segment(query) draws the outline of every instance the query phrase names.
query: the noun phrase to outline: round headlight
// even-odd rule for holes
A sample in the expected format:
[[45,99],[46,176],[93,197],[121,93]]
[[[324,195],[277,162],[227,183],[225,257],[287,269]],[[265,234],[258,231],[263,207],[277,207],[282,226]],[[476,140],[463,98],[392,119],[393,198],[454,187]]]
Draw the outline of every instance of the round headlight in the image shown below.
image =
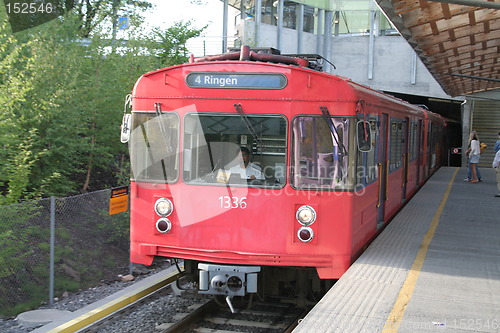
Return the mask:
[[158,215],[164,217],[169,216],[172,212],[174,207],[173,206],[172,202],[168,199],[164,198],[161,198],[156,201],[155,206],[155,210]]
[[160,218],[156,223],[156,227],[159,232],[163,233],[167,233],[171,230],[172,226],[171,221],[166,218]]
[[299,223],[300,223],[305,226],[310,225],[315,222],[316,218],[316,214],[315,210],[311,207],[307,205],[303,205],[305,206],[302,206],[297,210],[296,217]]
[[302,227],[298,230],[297,234],[297,238],[298,237],[300,241],[305,242],[309,242],[313,239],[314,235],[314,231],[309,227]]

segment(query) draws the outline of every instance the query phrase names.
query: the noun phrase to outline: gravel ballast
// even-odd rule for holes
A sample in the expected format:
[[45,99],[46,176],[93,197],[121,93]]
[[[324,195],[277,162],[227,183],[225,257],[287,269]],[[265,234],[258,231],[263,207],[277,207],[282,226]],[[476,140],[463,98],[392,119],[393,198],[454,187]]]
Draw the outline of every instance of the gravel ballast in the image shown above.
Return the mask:
[[[177,313],[182,312],[186,312],[187,307],[194,303],[194,299],[186,298],[163,292],[162,296],[157,298],[152,301],[136,306],[130,315],[126,315],[121,318],[110,325],[100,328],[97,332],[108,333],[115,333],[138,332],[144,333],[153,332],[158,332],[155,327],[167,322]],[[111,283],[107,283],[75,293],[54,301],[53,306],[44,305],[38,309],[51,309],[68,311],[73,312],[122,290],[127,287],[153,274],[169,267],[169,264],[165,266],[152,270],[147,274],[137,276],[134,281],[128,282],[115,281]],[[0,319],[0,332],[5,333],[28,333],[42,326],[26,327],[17,319]]]

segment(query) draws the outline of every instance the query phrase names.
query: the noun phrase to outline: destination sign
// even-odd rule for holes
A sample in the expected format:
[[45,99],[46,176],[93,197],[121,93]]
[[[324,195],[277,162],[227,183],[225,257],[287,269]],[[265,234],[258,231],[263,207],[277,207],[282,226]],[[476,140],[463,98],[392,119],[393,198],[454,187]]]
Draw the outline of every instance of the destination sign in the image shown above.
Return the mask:
[[186,80],[187,85],[192,88],[206,88],[229,89],[283,89],[287,84],[287,80],[286,76],[282,74],[250,73],[239,73],[193,72],[187,75]]

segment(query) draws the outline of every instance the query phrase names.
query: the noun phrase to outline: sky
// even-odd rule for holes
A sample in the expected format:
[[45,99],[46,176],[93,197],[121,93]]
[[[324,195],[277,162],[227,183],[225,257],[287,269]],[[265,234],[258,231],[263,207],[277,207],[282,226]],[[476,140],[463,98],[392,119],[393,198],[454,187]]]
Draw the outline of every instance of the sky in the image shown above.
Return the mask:
[[[154,27],[166,28],[171,26],[176,22],[181,21],[192,21],[193,28],[201,28],[206,25],[208,25],[203,34],[204,38],[197,38],[188,42],[188,49],[197,56],[201,56],[209,54],[221,53],[222,44],[221,39],[223,28],[223,2],[219,0],[149,0],[156,7],[146,15],[150,25]],[[201,3],[199,4],[193,4],[192,2]]]
[[192,1],[201,4],[193,4],[191,0],[149,0],[156,7],[147,15],[151,20],[152,25],[160,27],[164,26],[167,27],[173,25],[173,23],[181,20],[185,21],[192,20],[195,28],[200,28],[205,25],[209,25],[206,31],[206,36],[222,36],[223,1],[217,0],[202,0]]

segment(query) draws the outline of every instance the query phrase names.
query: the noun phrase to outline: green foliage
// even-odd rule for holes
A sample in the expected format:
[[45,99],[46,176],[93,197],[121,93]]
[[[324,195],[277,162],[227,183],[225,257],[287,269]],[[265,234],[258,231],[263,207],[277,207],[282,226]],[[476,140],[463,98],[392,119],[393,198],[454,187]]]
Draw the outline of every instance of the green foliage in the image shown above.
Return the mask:
[[[87,1],[75,1],[75,9],[62,18],[12,35],[9,31],[4,12],[0,12],[0,148],[0,205],[53,195],[60,196],[128,184],[129,167],[127,146],[119,142],[119,127],[123,113],[124,98],[132,89],[135,82],[142,74],[160,67],[186,62],[188,53],[185,44],[188,39],[199,35],[203,29],[191,29],[190,23],[177,23],[163,31],[157,28],[148,36],[141,30],[142,11],[151,6],[148,1],[117,0],[109,1],[97,0]],[[128,31],[126,44],[110,38],[118,35],[114,18],[125,14],[130,17],[132,26]]]
[[[71,292],[94,286],[104,279],[112,279],[116,274],[126,272],[128,260],[129,233],[127,212],[109,216],[102,192],[98,194],[82,195],[56,200],[56,212],[54,260],[55,268],[55,295],[61,295],[64,291]],[[0,316],[10,316],[29,309],[37,308],[42,302],[46,302],[48,294],[50,238],[50,213],[46,199],[0,207],[0,282]]]
[[25,203],[21,205],[12,205],[0,207],[0,220],[2,223],[0,226],[0,278],[10,277],[14,275],[16,271],[16,267],[22,267],[26,259],[34,253],[34,249],[30,245],[35,237],[36,231],[36,227],[30,224],[31,219],[39,214],[40,208],[34,203]]
[[128,16],[133,23],[138,24],[142,23],[143,19],[141,12],[152,7],[152,5],[149,1],[127,0],[95,0],[91,1],[87,0],[74,0],[75,11],[79,19],[79,35],[82,37],[89,38],[98,29],[110,21],[114,25],[118,16],[124,15]]
[[104,222],[97,226],[98,232],[106,236],[105,243],[116,244],[121,244],[128,243],[129,239],[129,231],[130,233],[129,224],[130,218],[129,211],[123,213],[111,215],[107,212],[104,211],[100,213],[100,220]]
[[[184,45],[189,38],[199,36],[202,30],[191,29],[190,24],[178,23],[164,31],[157,29],[148,35],[141,29],[142,11],[150,6],[149,1],[121,0],[74,0],[75,9],[62,17],[31,29],[11,34],[4,9],[0,4],[0,148],[0,264],[0,295],[18,305],[0,309],[0,314],[9,315],[38,306],[41,300],[46,300],[48,287],[44,281],[48,273],[49,232],[47,226],[31,225],[42,209],[33,203],[13,204],[53,195],[62,197],[71,194],[128,184],[129,167],[127,146],[120,143],[119,138],[124,99],[141,75],[161,67],[187,61],[187,51]],[[94,272],[92,260],[98,259],[101,252],[82,253],[77,245],[82,241],[80,230],[56,227],[56,240],[61,243],[55,248],[56,266],[61,277],[56,282],[57,292],[85,287],[90,281],[77,282],[60,270],[66,258],[74,258],[72,265],[79,273]],[[122,247],[128,241],[128,218],[125,213],[105,218],[106,223],[95,225],[95,219],[89,217],[87,225],[74,226],[108,237],[101,242],[113,245],[114,257],[128,255]],[[115,18],[125,14],[130,18],[131,28],[124,32],[117,31]],[[117,39],[126,38],[126,43]],[[102,260],[112,261],[111,257]]]
[[22,304],[13,308],[0,306],[0,314],[11,315],[27,309],[35,304],[39,305],[41,300],[47,299],[47,285],[40,286],[40,281],[43,277],[40,272],[47,271],[48,263],[48,247],[40,248],[35,245],[41,242],[49,242],[48,230],[39,226],[34,222],[41,213],[41,207],[35,202],[27,202],[20,204],[16,204],[0,207],[0,251],[0,292],[3,300],[8,300],[13,304]]
[[202,32],[207,26],[200,29],[195,29],[191,28],[191,22],[181,22],[176,23],[172,26],[163,31],[156,29],[153,32],[154,39],[158,41],[159,48],[157,54],[163,66],[170,66],[186,62],[188,60],[189,54],[185,44],[191,38],[200,36]]

